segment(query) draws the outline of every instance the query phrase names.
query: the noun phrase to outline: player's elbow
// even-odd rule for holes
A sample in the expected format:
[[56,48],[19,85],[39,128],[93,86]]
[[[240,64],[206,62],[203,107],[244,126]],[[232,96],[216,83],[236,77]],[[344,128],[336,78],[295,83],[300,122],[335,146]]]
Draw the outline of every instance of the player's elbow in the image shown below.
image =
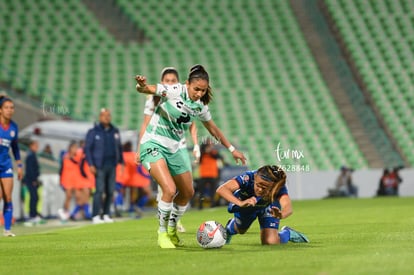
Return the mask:
[[224,188],[222,184],[221,186],[219,186],[216,190],[216,192],[221,198],[223,193],[223,188]]

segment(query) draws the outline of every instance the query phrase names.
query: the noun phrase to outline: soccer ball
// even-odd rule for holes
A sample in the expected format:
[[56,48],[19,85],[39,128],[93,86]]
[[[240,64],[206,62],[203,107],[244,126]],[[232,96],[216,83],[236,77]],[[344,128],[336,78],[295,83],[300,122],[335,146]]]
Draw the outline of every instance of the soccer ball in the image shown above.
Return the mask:
[[226,242],[227,235],[226,232],[225,228],[219,223],[215,221],[204,221],[200,226],[197,232],[197,240],[200,246],[204,248],[219,248],[223,246]]

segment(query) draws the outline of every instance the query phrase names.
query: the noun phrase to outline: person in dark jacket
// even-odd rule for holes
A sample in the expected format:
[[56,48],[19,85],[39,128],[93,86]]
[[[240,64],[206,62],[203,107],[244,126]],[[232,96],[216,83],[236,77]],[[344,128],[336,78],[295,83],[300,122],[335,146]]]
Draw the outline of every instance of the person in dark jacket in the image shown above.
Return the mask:
[[38,193],[38,189],[40,185],[39,177],[40,175],[40,169],[37,156],[37,152],[39,148],[39,145],[37,141],[32,140],[29,144],[29,148],[28,153],[25,160],[25,174],[23,182],[27,187],[29,191],[30,196],[29,213],[30,218],[29,222],[37,223],[41,220],[38,212],[37,211],[37,207],[39,199]]
[[[119,130],[111,122],[111,112],[107,109],[103,108],[100,112],[99,119],[99,123],[89,130],[86,136],[85,151],[86,159],[89,165],[91,173],[95,175],[96,190],[93,196],[93,215],[92,222],[96,224],[99,223],[112,223],[113,221],[110,216],[110,208],[115,187],[115,173],[117,164],[124,164],[122,153],[122,148],[120,134]],[[101,211],[103,207],[103,215],[101,218]]]

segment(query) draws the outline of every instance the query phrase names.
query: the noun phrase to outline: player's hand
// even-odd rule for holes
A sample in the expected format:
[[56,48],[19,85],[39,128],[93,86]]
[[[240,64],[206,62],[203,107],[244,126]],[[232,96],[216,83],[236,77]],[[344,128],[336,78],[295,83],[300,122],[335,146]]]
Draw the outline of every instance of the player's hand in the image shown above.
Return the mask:
[[195,161],[194,159],[194,163],[199,163],[200,157],[201,156],[200,147],[197,143],[196,146],[195,144],[193,150],[193,154]]
[[141,87],[142,87],[146,85],[146,78],[145,76],[137,75],[136,74],[135,79],[137,82],[137,84]]
[[247,199],[242,201],[241,202],[239,206],[242,207],[251,207],[256,205],[257,201],[256,197],[251,197]]
[[19,167],[17,169],[17,177],[19,181],[22,180],[23,176],[23,168]]
[[270,210],[271,211],[271,215],[276,218],[281,219],[282,219],[282,214],[281,210],[277,207],[276,206],[272,206]]
[[237,165],[239,163],[239,159],[243,165],[246,165],[246,160],[247,160],[243,153],[237,150],[234,150],[232,153],[233,157],[236,161]]

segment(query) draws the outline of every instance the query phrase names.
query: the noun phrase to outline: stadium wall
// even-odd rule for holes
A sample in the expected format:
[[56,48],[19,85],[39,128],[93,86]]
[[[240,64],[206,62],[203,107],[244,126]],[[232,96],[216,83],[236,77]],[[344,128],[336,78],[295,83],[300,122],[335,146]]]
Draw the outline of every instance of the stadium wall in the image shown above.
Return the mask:
[[[318,199],[325,198],[328,194],[328,189],[333,188],[335,185],[336,180],[340,172],[338,171],[316,171],[312,172],[288,173],[288,181],[289,193],[292,199],[298,200],[309,199]],[[380,179],[383,173],[383,169],[372,169],[368,170],[358,170],[353,172],[352,176],[354,185],[358,186],[358,198],[367,198],[374,197],[377,191]],[[399,196],[414,196],[414,169],[410,168],[411,169],[404,169],[400,171],[400,175],[403,181],[400,185],[399,192]]]
[[[327,190],[334,187],[336,179],[340,171],[312,171],[310,172],[299,172],[301,173],[288,172],[288,182],[289,192],[293,200],[318,199],[325,198],[328,194]],[[57,216],[57,210],[62,207],[64,198],[64,193],[59,184],[59,176],[56,174],[44,174],[40,177],[43,184],[42,193],[43,203],[39,208],[43,216]],[[379,180],[383,172],[380,168],[373,170],[364,170],[354,171],[353,176],[353,181],[359,191],[358,198],[369,198],[375,196],[378,186]],[[414,196],[414,169],[403,169],[400,173],[403,180],[399,190],[400,196]],[[20,183],[15,177],[15,186],[13,191],[14,211],[14,217],[19,218],[21,214]]]

